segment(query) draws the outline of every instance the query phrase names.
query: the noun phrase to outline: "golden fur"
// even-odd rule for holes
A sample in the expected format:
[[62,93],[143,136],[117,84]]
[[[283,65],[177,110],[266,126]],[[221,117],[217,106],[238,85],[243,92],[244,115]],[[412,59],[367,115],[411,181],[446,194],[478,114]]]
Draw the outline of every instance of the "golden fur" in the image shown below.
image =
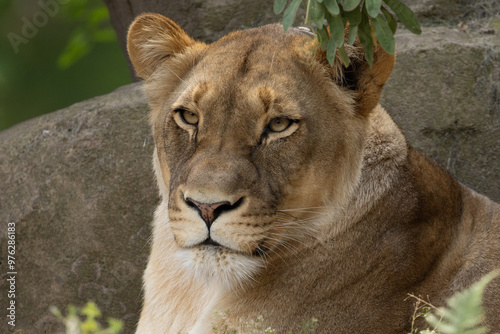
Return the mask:
[[[130,26],[128,38],[129,53],[138,75],[145,79],[144,88],[148,95],[152,111],[151,120],[155,141],[154,165],[162,200],[155,214],[151,256],[144,276],[145,298],[137,333],[210,333],[215,311],[230,311],[228,322],[237,327],[239,323],[263,315],[268,325],[280,332],[297,331],[302,321],[314,317],[319,319],[319,333],[408,333],[414,304],[407,297],[408,292],[421,296],[440,306],[451,294],[466,287],[500,265],[500,206],[463,186],[423,155],[408,146],[401,132],[378,102],[381,91],[393,68],[395,58],[376,48],[372,69],[363,60],[362,50],[358,45],[346,47],[352,63],[346,70],[338,60],[331,68],[311,35],[298,29],[285,30],[277,25],[235,32],[210,45],[194,41],[174,22],[158,14],[142,14]],[[496,279],[489,287],[485,296],[488,326],[500,332],[500,284]]]

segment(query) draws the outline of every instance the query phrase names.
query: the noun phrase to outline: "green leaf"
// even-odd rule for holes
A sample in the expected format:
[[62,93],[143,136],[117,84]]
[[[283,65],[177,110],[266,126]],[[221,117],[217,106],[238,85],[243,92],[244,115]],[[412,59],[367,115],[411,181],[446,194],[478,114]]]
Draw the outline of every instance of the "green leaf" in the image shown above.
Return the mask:
[[369,16],[373,18],[377,17],[378,14],[382,3],[382,0],[365,0],[365,6]]
[[109,326],[109,330],[113,333],[119,333],[120,331],[123,327],[123,322],[120,320],[119,320],[112,318],[108,318],[107,321]]
[[287,1],[288,0],[275,0],[273,10],[274,8],[274,13],[277,15],[281,13],[284,9],[286,5]]
[[485,317],[482,305],[482,298],[486,287],[489,282],[500,275],[500,271],[496,270],[487,275],[467,289],[456,293],[447,300],[447,307],[438,308],[436,315],[430,314],[426,315],[426,320],[438,331],[443,334],[465,333],[470,334],[480,334],[487,333],[488,329],[482,325]]
[[92,40],[95,42],[107,42],[116,40],[116,35],[114,29],[110,28],[106,29],[102,29],[95,31],[92,35]]
[[57,63],[59,68],[63,69],[67,69],[83,57],[90,52],[91,48],[90,39],[86,31],[80,30],[74,33],[70,38],[62,54],[58,58]]
[[349,26],[348,43],[349,45],[353,45],[358,32],[358,26],[351,26],[353,25]]
[[344,10],[345,11],[351,11],[353,10],[360,4],[361,0],[342,0],[342,2],[341,3]]
[[91,320],[87,320],[85,321],[80,324],[80,328],[82,332],[82,334],[87,333],[94,333],[99,330],[101,329],[101,327],[98,322],[93,319]]
[[384,15],[393,34],[395,34],[397,29],[397,23],[392,14],[383,6],[382,5],[381,9]]
[[95,303],[93,302],[89,302],[82,308],[81,313],[89,318],[94,319],[92,318],[100,317],[101,315],[101,313],[99,309]]
[[358,33],[359,38],[362,46],[365,51],[365,57],[370,67],[371,68],[373,64],[373,38],[372,40],[370,25],[368,19],[364,16],[363,19],[359,26]]
[[379,43],[386,52],[390,54],[394,54],[395,48],[395,40],[392,31],[389,26],[382,13],[376,17],[372,19],[372,25],[375,31],[376,36]]
[[361,22],[362,16],[362,14],[359,6],[354,9],[354,10],[346,12],[343,13],[345,17],[346,17],[350,24],[351,25],[357,25]]
[[412,11],[412,10],[399,0],[383,0],[392,10],[403,24],[413,33],[417,34],[421,34],[420,24],[416,16]]
[[88,21],[92,24],[98,24],[102,22],[109,20],[109,13],[107,7],[104,6],[93,9],[91,12]]
[[328,34],[325,28],[321,28],[323,29],[318,29],[317,32],[318,40],[321,46],[322,50],[326,50],[328,41],[329,39]]
[[285,11],[283,19],[283,26],[285,30],[286,31],[293,23],[295,19],[297,11],[300,5],[301,1],[302,0],[292,0],[291,4],[288,7]]
[[325,9],[323,5],[319,4],[316,0],[311,0],[310,4],[309,13],[309,21],[310,21],[314,22],[317,26],[318,27],[322,27],[324,24],[325,13]]
[[67,308],[68,312],[68,316],[71,317],[76,317],[78,312],[78,310],[75,306],[70,304]]
[[340,9],[338,5],[336,0],[325,0],[325,5],[329,13],[333,15],[337,15],[340,13]]
[[349,66],[350,61],[349,57],[346,52],[343,44],[338,50],[340,58],[341,59],[343,63],[346,68]]
[[51,313],[55,316],[60,319],[62,318],[62,315],[60,311],[57,307],[53,306],[50,306],[49,309]]
[[344,41],[344,23],[341,15],[334,15],[336,16],[329,15],[327,16],[327,20],[330,27],[330,31],[332,38],[333,41],[337,47],[339,47],[343,45]]
[[327,49],[327,59],[330,65],[332,67],[334,62],[337,46],[333,38],[330,38],[328,42]]

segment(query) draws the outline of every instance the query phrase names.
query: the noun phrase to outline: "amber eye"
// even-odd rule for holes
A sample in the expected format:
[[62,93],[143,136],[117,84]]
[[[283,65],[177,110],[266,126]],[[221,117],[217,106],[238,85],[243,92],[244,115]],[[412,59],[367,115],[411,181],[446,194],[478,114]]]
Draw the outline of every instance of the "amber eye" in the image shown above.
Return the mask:
[[272,132],[282,132],[289,128],[293,121],[287,118],[273,118],[268,125],[268,129]]
[[198,114],[194,112],[188,110],[182,109],[178,110],[182,120],[187,124],[194,125],[198,124],[199,118]]

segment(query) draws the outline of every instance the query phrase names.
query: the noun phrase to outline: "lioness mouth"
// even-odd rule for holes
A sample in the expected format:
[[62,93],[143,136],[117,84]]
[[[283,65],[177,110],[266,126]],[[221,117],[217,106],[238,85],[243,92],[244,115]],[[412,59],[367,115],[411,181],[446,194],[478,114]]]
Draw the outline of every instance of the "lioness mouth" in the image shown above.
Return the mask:
[[209,237],[199,245],[214,246],[223,247],[225,247],[215,241],[210,237]]

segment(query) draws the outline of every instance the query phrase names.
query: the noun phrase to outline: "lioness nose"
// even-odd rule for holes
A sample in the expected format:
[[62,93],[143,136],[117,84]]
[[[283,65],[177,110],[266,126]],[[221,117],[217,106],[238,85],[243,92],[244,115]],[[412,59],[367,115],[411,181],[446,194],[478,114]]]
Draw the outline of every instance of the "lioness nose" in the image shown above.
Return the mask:
[[194,200],[188,197],[185,200],[188,205],[197,209],[199,214],[206,224],[209,230],[213,223],[221,213],[235,209],[241,203],[242,199],[236,202],[232,206],[229,201],[225,201],[213,203],[202,203]]

